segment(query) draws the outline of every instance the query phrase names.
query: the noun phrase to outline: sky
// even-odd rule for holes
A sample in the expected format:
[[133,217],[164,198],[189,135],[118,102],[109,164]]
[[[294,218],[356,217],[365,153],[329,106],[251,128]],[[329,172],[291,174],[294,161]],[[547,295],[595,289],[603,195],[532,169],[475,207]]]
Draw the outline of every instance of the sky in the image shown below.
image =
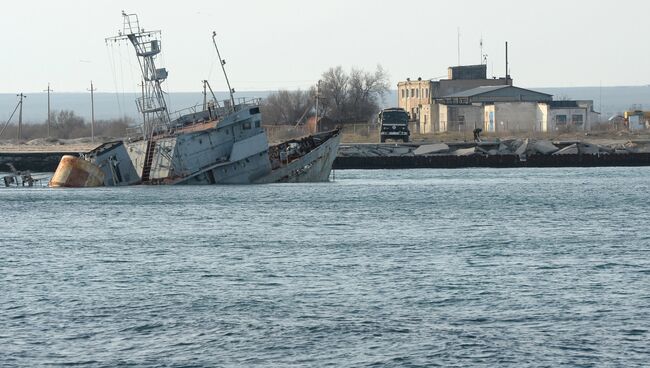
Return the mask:
[[483,39],[483,54],[487,54],[489,76],[503,76],[505,67],[504,44],[508,40],[510,71],[516,86],[527,87],[620,86],[650,84],[650,42],[645,24],[636,14],[650,14],[650,2],[621,0],[613,1],[463,1],[314,0],[179,1],[32,0],[4,2],[0,22],[0,93],[41,92],[50,83],[56,93],[86,91],[92,79],[99,92],[138,91],[139,76],[134,52],[130,44],[105,44],[105,38],[115,36],[122,26],[121,10],[138,14],[141,28],[162,31],[162,54],[157,63],[170,71],[165,89],[176,92],[188,92],[201,90],[201,80],[208,79],[215,90],[227,90],[210,36],[215,31],[233,89],[245,91],[310,88],[328,68],[339,65],[348,70],[353,67],[371,71],[380,65],[390,74],[391,86],[407,78],[438,78],[446,76],[448,66],[457,65],[460,47],[460,64],[477,64],[481,62],[480,40]]

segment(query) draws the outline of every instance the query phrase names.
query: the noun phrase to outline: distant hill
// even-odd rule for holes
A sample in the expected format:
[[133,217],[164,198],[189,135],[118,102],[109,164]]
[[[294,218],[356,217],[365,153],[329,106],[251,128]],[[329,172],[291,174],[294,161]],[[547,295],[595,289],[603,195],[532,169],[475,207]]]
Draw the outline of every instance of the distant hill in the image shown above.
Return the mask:
[[[607,117],[632,109],[650,109],[650,86],[622,86],[618,87],[580,87],[554,88],[530,88],[536,90],[554,95],[554,99],[561,99],[565,98],[578,100],[583,99],[594,101],[594,108],[597,112],[602,107],[602,113]],[[602,103],[599,97],[602,96]]]
[[[581,99],[594,100],[594,109],[599,110],[601,105],[605,117],[633,108],[638,109],[650,109],[650,86],[630,86],[624,87],[600,87],[542,88],[530,88],[546,93],[553,94],[555,99]],[[134,101],[138,94],[134,93],[119,94],[111,93],[95,93],[95,116],[97,120],[116,118],[126,115],[137,119],[139,116]],[[71,110],[80,116],[90,120],[90,93],[52,93],[51,98],[51,110]],[[23,108],[23,122],[42,122],[46,120],[47,112],[47,93],[28,93]],[[168,97],[171,112],[202,103],[203,97],[199,91],[195,93],[170,93]],[[15,94],[6,94],[0,94],[0,123],[5,123],[14,109],[18,100]],[[265,98],[271,91],[249,91],[247,92],[237,92],[236,96],[250,98],[256,97]],[[384,98],[383,107],[397,106],[397,91],[392,90]],[[217,98],[222,101],[228,98],[227,92],[216,92]],[[17,114],[12,120],[17,122]],[[599,98],[602,94],[602,104]]]

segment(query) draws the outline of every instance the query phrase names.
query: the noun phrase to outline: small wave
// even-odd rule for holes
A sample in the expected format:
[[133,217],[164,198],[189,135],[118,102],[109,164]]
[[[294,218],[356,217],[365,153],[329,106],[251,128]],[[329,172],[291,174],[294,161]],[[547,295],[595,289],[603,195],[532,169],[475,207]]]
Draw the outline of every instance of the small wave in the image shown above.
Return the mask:
[[99,260],[99,262],[104,263],[130,263],[134,262],[130,260],[112,259],[102,259],[104,260]]
[[129,332],[131,331],[139,333],[147,332],[153,330],[157,329],[163,326],[163,324],[161,323],[146,323],[146,324],[135,326],[130,327],[120,330],[120,332]]
[[64,362],[60,363],[60,365],[65,366],[76,366],[91,365],[95,365],[99,363],[98,361],[94,360],[86,360],[82,361],[78,361]]

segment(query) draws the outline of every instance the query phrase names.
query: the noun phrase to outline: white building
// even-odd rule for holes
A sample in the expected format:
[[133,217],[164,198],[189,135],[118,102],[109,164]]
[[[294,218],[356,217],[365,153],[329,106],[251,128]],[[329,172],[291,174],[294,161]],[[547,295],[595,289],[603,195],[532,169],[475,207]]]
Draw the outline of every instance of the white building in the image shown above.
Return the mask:
[[412,121],[417,122],[418,133],[431,133],[440,131],[438,116],[439,105],[435,103],[435,99],[481,86],[497,86],[512,85],[512,78],[494,78],[490,79],[486,78],[487,69],[486,65],[453,66],[448,68],[448,78],[435,81],[418,79],[413,81],[409,79],[398,83],[398,106],[409,112]]
[[434,104],[436,108],[430,107],[421,111],[430,112],[430,116],[424,117],[423,121],[433,121],[431,125],[432,132],[463,131],[472,130],[479,127],[488,132],[548,132],[566,130],[575,130],[579,131],[590,130],[591,126],[599,120],[599,114],[593,111],[593,101],[552,101],[552,95],[509,85],[499,86],[482,86],[435,99]]
[[489,132],[510,131],[532,131],[547,132],[569,130],[590,130],[593,124],[599,122],[600,114],[593,110],[593,101],[588,100],[570,101],[553,101],[552,95],[513,86],[511,77],[486,79],[486,65],[455,66],[448,69],[448,78],[437,81],[423,80],[419,77],[417,81],[406,80],[398,83],[398,106],[405,109],[416,123],[416,131],[420,133],[431,133],[471,130],[480,127]]

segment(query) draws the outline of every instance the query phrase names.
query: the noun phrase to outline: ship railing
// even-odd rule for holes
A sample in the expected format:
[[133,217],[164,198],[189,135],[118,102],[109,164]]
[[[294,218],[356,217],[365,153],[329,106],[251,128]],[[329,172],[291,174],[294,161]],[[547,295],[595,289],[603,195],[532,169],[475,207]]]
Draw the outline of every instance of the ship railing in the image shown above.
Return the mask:
[[169,113],[170,119],[173,127],[184,126],[189,124],[221,119],[234,111],[239,111],[252,106],[260,106],[262,98],[247,98],[243,97],[235,99],[236,106],[233,110],[231,100],[224,100],[219,102],[214,100],[210,100],[205,104],[201,103]]
[[221,107],[215,106],[214,102],[209,102],[206,106],[202,103],[175,111],[169,114],[172,129],[178,127],[185,126],[196,123],[201,123],[218,119],[224,114]]
[[239,111],[252,106],[259,106],[262,102],[262,98],[252,97],[254,98],[248,97],[239,97],[234,99],[235,106],[233,110],[232,101],[229,99],[224,100],[217,104],[218,106],[222,106],[227,113]]
[[[242,106],[249,106],[253,105],[258,106],[262,103],[262,99],[261,98],[253,97],[255,98],[239,97],[241,98],[236,98],[235,101],[236,105],[236,110],[240,110],[237,107]],[[230,100],[226,100],[229,104],[230,104]]]
[[143,138],[143,125],[140,125],[136,126],[126,127],[126,136],[127,140],[131,142],[139,140]]
[[203,103],[201,103],[172,112],[170,112],[170,119],[173,121],[181,117],[189,114],[193,114],[204,110],[203,105]]
[[169,125],[157,119],[154,123],[141,124],[132,126],[126,128],[126,139],[131,142],[149,138],[150,137],[168,133],[170,129]]

